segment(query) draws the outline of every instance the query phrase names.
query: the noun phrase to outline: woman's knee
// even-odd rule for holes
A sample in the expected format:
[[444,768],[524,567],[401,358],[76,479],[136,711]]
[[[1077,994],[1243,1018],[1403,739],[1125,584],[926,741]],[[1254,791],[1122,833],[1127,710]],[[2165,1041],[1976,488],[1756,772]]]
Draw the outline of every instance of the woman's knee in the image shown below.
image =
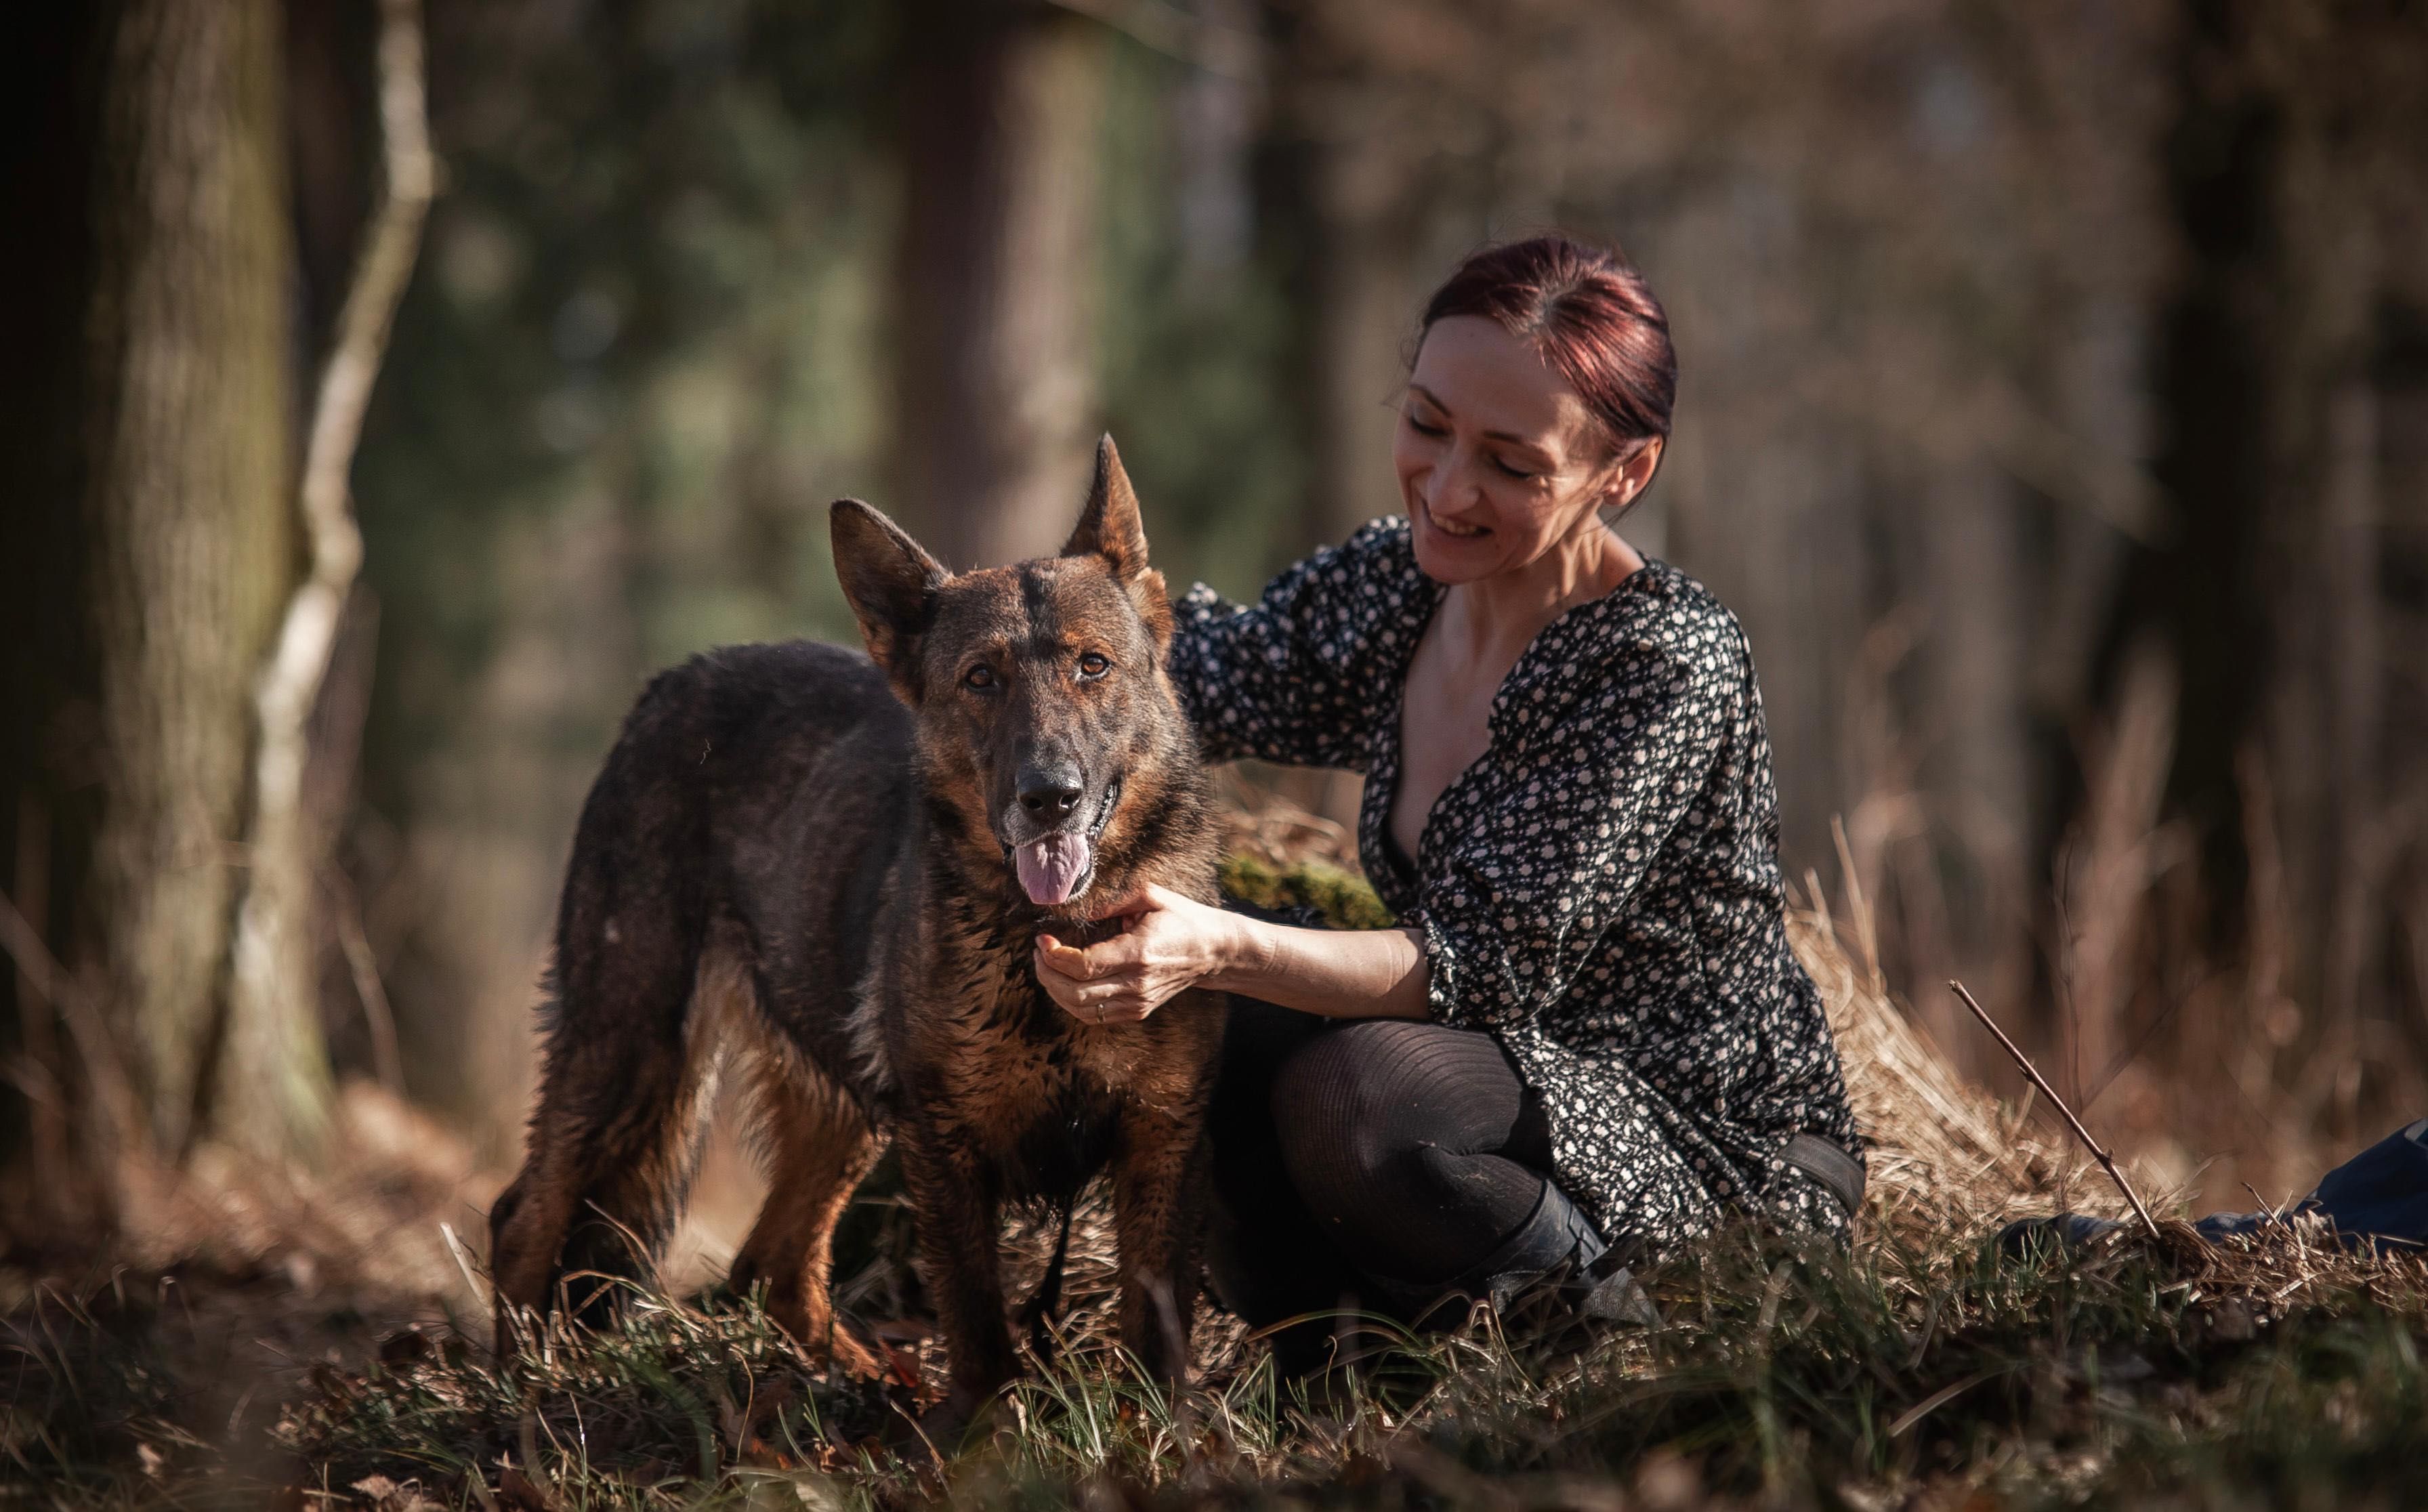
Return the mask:
[[[1271,1109],[1275,1133],[1300,1193],[1313,1208],[1356,1208],[1408,1199],[1474,1150],[1492,1146],[1493,1110],[1503,1101],[1515,1106],[1519,1089],[1489,1037],[1413,1021],[1370,1019],[1341,1026],[1304,1044],[1284,1061],[1273,1081]],[[1492,1086],[1496,1076],[1511,1083],[1507,1090]]]
[[1301,1044],[1284,1060],[1274,1077],[1272,1099],[1277,1117],[1296,1118],[1315,1113],[1447,1122],[1461,1126],[1446,1139],[1490,1142],[1493,1130],[1513,1121],[1523,1096],[1523,1085],[1497,1042],[1486,1034],[1412,1020],[1374,1019],[1345,1023]]
[[1270,1111],[1276,1139],[1303,1198],[1319,1209],[1336,1205],[1338,1198],[1372,1177],[1398,1142],[1384,1113],[1389,1074],[1375,1051],[1386,1038],[1371,1031],[1388,1027],[1377,1021],[1342,1025],[1303,1045],[1283,1061],[1271,1086]]
[[1272,1080],[1270,1109],[1286,1148],[1345,1142],[1376,1124],[1378,1115],[1387,1115],[1406,1091],[1407,1069],[1403,1045],[1406,1031],[1425,1027],[1403,1021],[1367,1020],[1341,1025],[1296,1048],[1282,1062]]
[[1523,1088],[1489,1036],[1405,1021],[1369,1021],[1344,1027],[1304,1047],[1282,1066],[1273,1086],[1273,1126],[1294,1192],[1317,1224],[1367,1271],[1409,1280],[1450,1274],[1499,1241],[1537,1202],[1545,1179],[1541,1172],[1499,1155],[1523,1103]]

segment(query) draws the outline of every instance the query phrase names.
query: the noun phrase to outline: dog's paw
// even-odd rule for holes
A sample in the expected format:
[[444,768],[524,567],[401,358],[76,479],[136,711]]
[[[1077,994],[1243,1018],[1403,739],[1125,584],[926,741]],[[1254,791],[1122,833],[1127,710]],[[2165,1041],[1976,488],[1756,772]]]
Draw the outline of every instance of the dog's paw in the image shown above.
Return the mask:
[[915,1356],[908,1356],[881,1343],[864,1340],[853,1330],[839,1323],[829,1333],[823,1351],[811,1351],[813,1356],[822,1353],[826,1366],[856,1380],[867,1382],[887,1381],[915,1389],[919,1381]]
[[806,1364],[814,1369],[826,1369],[860,1381],[899,1380],[914,1389],[917,1383],[915,1358],[910,1378],[903,1381],[899,1357],[882,1342],[862,1337],[862,1331],[842,1318],[813,1314],[800,1297],[775,1292],[764,1297],[765,1318],[784,1335]]

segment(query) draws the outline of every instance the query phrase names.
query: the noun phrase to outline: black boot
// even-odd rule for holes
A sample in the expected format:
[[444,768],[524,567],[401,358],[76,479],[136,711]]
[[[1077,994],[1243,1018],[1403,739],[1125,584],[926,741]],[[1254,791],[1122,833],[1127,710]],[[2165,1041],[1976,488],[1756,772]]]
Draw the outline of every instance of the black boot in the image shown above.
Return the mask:
[[1443,1301],[1455,1294],[1487,1301],[1504,1317],[1520,1295],[1545,1283],[1554,1287],[1567,1310],[1590,1321],[1656,1325],[1660,1317],[1628,1270],[1615,1261],[1600,1233],[1557,1186],[1547,1180],[1533,1215],[1492,1253],[1457,1277],[1439,1283],[1414,1283],[1385,1277],[1369,1277],[1378,1297],[1413,1323],[1440,1323]]

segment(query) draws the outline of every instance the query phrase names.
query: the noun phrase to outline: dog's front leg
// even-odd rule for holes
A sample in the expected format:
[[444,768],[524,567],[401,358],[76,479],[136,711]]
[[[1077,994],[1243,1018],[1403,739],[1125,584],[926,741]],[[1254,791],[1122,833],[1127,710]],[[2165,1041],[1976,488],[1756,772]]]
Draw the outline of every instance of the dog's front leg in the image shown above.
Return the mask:
[[1123,1343],[1151,1378],[1178,1384],[1186,1379],[1189,1362],[1189,1344],[1196,1305],[1207,1170],[1200,1097],[1179,1112],[1133,1103],[1124,1112],[1111,1182],[1119,1247],[1120,1325]]
[[1000,1271],[997,1203],[990,1172],[973,1150],[947,1131],[913,1124],[905,1128],[899,1143],[905,1185],[912,1200],[927,1282],[946,1340],[951,1390],[941,1410],[947,1424],[960,1424],[1016,1373],[1016,1360],[1006,1315]]

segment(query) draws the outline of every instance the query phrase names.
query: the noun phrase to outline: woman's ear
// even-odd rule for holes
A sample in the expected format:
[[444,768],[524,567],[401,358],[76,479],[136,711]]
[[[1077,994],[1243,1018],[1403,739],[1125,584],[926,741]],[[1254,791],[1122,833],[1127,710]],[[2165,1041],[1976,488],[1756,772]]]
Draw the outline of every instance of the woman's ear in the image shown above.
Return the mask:
[[1604,508],[1623,509],[1631,505],[1649,485],[1657,468],[1665,445],[1665,437],[1656,436],[1644,438],[1634,451],[1615,464]]

